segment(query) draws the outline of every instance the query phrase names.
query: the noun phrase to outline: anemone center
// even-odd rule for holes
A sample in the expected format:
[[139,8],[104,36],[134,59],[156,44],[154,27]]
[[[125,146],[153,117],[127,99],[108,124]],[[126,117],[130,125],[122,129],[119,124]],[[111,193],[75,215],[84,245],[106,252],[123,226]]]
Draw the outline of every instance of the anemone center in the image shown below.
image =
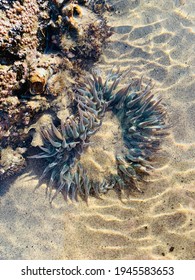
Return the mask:
[[110,177],[110,175],[117,175],[117,169],[116,154],[122,154],[125,149],[123,145],[122,134],[120,123],[117,117],[111,111],[107,111],[104,116],[102,125],[96,133],[90,137],[90,143],[91,143],[84,153],[81,155],[80,162],[84,169],[86,170],[89,180],[95,182],[101,182]]

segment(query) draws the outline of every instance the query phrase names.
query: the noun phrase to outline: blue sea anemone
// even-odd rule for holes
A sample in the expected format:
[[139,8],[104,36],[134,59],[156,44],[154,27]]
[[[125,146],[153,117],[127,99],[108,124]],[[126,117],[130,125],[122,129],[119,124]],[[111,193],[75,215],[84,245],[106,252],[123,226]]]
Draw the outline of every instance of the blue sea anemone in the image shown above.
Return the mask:
[[[39,180],[38,187],[49,174],[49,181],[47,186],[51,202],[60,191],[67,201],[68,197],[77,201],[78,195],[87,200],[90,194],[98,196],[112,188],[120,191],[124,189],[128,190],[134,187],[138,189],[137,182],[142,180],[152,167],[151,162],[153,156],[160,146],[161,139],[166,133],[167,126],[165,119],[166,112],[164,107],[161,103],[161,99],[156,99],[151,92],[151,82],[144,87],[142,84],[142,79],[136,82],[129,84],[121,89],[117,90],[123,76],[118,70],[109,72],[105,82],[98,71],[93,71],[91,75],[85,78],[85,82],[78,86],[75,94],[75,98],[77,113],[62,121],[58,128],[52,122],[50,127],[40,129],[44,145],[40,147],[41,153],[31,157],[38,159],[46,159],[48,164]],[[122,156],[116,154],[117,170],[117,174],[113,175],[108,179],[103,182],[93,182],[79,161],[85,150],[90,143],[90,138],[101,126],[106,111],[111,110],[117,117],[120,123],[122,132],[124,145],[128,152]],[[56,190],[52,197],[52,189]]]

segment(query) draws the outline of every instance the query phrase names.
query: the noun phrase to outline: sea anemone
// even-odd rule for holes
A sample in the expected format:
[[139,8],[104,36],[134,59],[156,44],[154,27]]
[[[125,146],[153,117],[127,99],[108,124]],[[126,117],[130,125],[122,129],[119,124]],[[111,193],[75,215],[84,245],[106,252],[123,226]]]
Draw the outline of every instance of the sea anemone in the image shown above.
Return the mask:
[[[41,159],[47,159],[48,165],[44,170],[37,186],[38,188],[42,182],[50,173],[50,177],[47,188],[51,202],[60,191],[67,201],[68,197],[77,201],[78,195],[87,201],[89,195],[93,195],[98,196],[102,193],[106,192],[110,189],[115,189],[120,191],[138,187],[137,182],[143,180],[144,176],[149,174],[149,172],[152,168],[151,162],[154,154],[159,148],[161,139],[166,133],[167,126],[165,118],[166,112],[164,107],[161,103],[161,99],[155,98],[151,91],[152,86],[150,81],[145,87],[142,83],[142,79],[136,82],[130,84],[118,90],[119,84],[124,75],[119,73],[119,69],[109,73],[104,82],[99,71],[93,71],[92,74],[85,78],[85,82],[78,85],[75,95],[76,113],[65,120],[61,120],[61,124],[58,128],[52,122],[50,127],[41,127],[41,134],[44,145],[40,147],[42,153],[32,156],[32,158]],[[118,118],[122,131],[123,143],[127,152],[124,155],[116,154],[117,170],[116,174],[112,174],[102,182],[95,182],[89,177],[87,172],[80,162],[81,155],[84,155],[88,146],[91,145],[90,138],[101,126],[105,113],[109,110]],[[54,195],[52,195],[52,189],[56,190]]]

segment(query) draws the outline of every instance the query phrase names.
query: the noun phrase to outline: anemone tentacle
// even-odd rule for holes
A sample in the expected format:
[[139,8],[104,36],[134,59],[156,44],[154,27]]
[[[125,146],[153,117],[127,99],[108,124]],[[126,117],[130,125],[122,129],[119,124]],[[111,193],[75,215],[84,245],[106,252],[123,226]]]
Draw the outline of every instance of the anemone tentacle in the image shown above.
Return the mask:
[[[123,76],[118,69],[114,72],[112,69],[104,82],[99,72],[92,71],[92,74],[86,78],[85,83],[80,84],[76,90],[75,97],[77,112],[75,116],[71,116],[64,121],[62,119],[60,127],[56,127],[52,121],[51,127],[41,127],[41,134],[43,141],[43,146],[40,147],[42,151],[40,154],[32,156],[32,158],[44,158],[48,161],[48,165],[43,172],[38,184],[50,173],[50,180],[48,185],[51,201],[61,191],[64,195],[65,199],[70,198],[77,201],[78,195],[82,197],[87,201],[89,195],[92,194],[99,196],[100,193],[104,193],[113,188],[120,190],[127,188],[136,187],[138,190],[137,182],[142,180],[145,175],[147,175],[152,168],[151,160],[153,155],[159,148],[164,132],[167,127],[165,117],[166,113],[165,109],[161,104],[161,99],[156,99],[151,91],[152,88],[151,81],[144,87],[142,83],[142,77],[137,83],[130,83],[121,89],[117,90],[119,84]],[[85,148],[90,142],[90,138],[101,126],[106,111],[111,110],[117,117],[121,125],[124,145],[128,151],[124,158],[116,154],[117,170],[117,175],[110,175],[110,178],[102,182],[94,182],[89,179],[87,173],[79,162],[80,157],[84,152]],[[54,196],[51,195],[52,189],[56,189]]]

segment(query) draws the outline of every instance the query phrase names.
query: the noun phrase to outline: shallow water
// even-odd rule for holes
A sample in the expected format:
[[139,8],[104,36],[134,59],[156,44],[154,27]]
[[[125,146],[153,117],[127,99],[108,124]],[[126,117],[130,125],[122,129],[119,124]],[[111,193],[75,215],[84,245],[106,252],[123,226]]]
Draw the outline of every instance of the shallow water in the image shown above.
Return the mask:
[[107,13],[108,24],[112,27],[114,33],[109,39],[98,66],[105,71],[109,70],[113,65],[119,65],[122,70],[131,69],[130,73],[131,77],[139,77],[143,75],[146,80],[152,78],[155,83],[154,93],[161,95],[166,105],[171,126],[170,135],[163,141],[162,150],[156,159],[156,169],[146,183],[140,186],[144,193],[134,192],[131,196],[120,201],[114,192],[110,191],[101,201],[90,197],[88,205],[81,201],[77,203],[65,203],[62,197],[58,196],[51,208],[45,196],[45,184],[34,193],[33,191],[37,181],[30,167],[20,177],[4,182],[1,191],[0,204],[1,208],[0,217],[0,259],[195,259],[194,243],[195,237],[194,220],[195,216],[195,196],[194,192],[195,176],[195,84],[194,80],[195,68],[195,4],[193,0],[183,1],[159,0],[144,1],[128,0],[118,1],[112,0],[116,11]]

